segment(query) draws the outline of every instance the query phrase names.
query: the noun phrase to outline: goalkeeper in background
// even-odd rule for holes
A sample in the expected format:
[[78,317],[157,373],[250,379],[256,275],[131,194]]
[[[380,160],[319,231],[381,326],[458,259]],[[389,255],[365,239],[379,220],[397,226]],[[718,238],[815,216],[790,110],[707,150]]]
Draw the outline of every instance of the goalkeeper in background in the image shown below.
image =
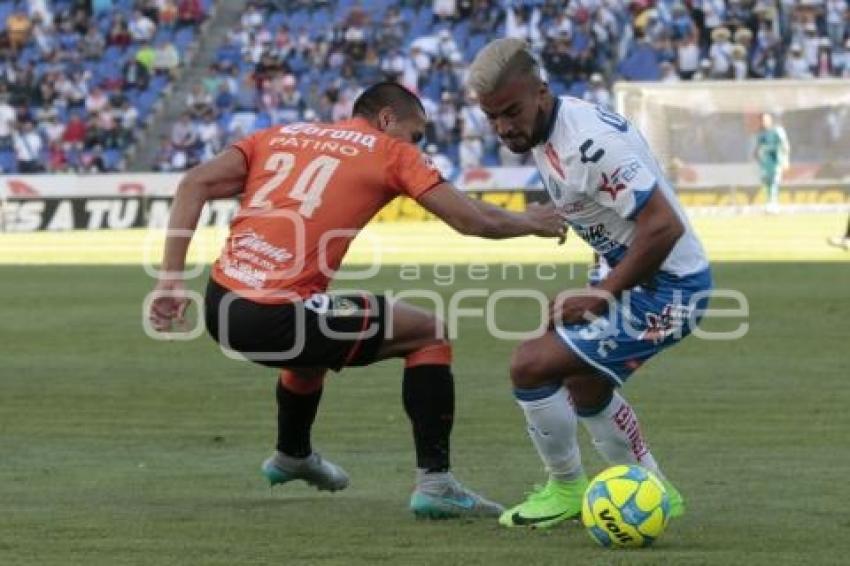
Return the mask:
[[767,192],[767,213],[777,213],[779,209],[779,186],[783,172],[790,165],[790,147],[786,133],[783,127],[775,123],[774,116],[766,112],[762,116],[762,126],[757,136],[755,154],[759,166],[761,181]]

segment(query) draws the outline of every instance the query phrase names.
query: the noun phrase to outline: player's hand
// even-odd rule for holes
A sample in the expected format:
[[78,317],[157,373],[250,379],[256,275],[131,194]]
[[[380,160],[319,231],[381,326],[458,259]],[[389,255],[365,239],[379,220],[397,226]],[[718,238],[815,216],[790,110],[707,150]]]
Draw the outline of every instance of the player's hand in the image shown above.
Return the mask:
[[597,290],[586,289],[561,292],[550,302],[549,311],[549,328],[557,324],[574,324],[591,321],[596,317],[605,313],[608,308],[608,300]]
[[559,238],[559,244],[563,244],[566,238],[567,230],[566,224],[563,218],[552,203],[548,203],[544,205],[537,203],[531,203],[527,206],[526,215],[530,220],[533,227],[535,227],[533,233],[538,236],[543,237],[555,237]]
[[180,328],[185,326],[185,317],[190,301],[187,296],[184,281],[177,279],[161,278],[155,287],[154,293],[163,293],[155,298],[151,303],[148,315],[152,327],[159,332],[169,332],[175,327]]

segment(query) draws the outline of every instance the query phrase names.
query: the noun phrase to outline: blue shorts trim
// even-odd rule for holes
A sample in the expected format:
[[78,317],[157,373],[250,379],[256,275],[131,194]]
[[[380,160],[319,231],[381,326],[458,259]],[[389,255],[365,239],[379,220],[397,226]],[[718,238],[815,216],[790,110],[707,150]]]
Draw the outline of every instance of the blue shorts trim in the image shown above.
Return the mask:
[[584,352],[569,336],[567,331],[564,327],[560,326],[555,328],[558,335],[569,349],[577,355],[586,363],[613,381],[616,386],[622,386],[623,382],[614,371],[597,362],[587,355]]

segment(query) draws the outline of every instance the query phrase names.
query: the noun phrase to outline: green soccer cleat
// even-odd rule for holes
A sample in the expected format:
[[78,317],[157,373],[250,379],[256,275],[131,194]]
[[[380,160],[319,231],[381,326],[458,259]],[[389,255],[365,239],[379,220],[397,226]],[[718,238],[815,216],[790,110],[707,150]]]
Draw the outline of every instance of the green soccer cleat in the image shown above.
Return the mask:
[[324,459],[316,452],[305,458],[295,458],[277,452],[272,456],[264,461],[261,468],[263,475],[269,480],[271,487],[300,479],[321,491],[336,491],[344,489],[348,486],[349,478],[346,472],[338,466]]
[[427,474],[427,480],[420,473],[420,478],[410,500],[410,509],[418,519],[443,519],[466,518],[497,517],[504,511],[504,507],[483,497],[460,484],[451,473],[440,473],[438,474]]
[[669,516],[672,518],[676,518],[682,516],[685,511],[685,502],[680,492],[674,487],[672,483],[665,479],[662,481],[669,499]]
[[499,517],[499,524],[508,527],[518,527],[547,528],[580,515],[583,497],[588,485],[588,478],[582,474],[579,478],[569,481],[561,481],[550,478],[545,486],[535,488],[525,501],[506,511]]

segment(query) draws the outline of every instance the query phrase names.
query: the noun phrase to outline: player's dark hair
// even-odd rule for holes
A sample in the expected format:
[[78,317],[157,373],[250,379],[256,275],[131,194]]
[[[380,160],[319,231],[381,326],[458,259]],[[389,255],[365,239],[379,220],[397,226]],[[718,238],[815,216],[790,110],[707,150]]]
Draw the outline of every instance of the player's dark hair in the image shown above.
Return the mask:
[[384,81],[368,87],[357,99],[354,104],[352,115],[368,118],[374,118],[382,108],[390,107],[399,118],[406,118],[414,115],[418,112],[425,113],[424,107],[418,97],[399,83],[391,81]]

